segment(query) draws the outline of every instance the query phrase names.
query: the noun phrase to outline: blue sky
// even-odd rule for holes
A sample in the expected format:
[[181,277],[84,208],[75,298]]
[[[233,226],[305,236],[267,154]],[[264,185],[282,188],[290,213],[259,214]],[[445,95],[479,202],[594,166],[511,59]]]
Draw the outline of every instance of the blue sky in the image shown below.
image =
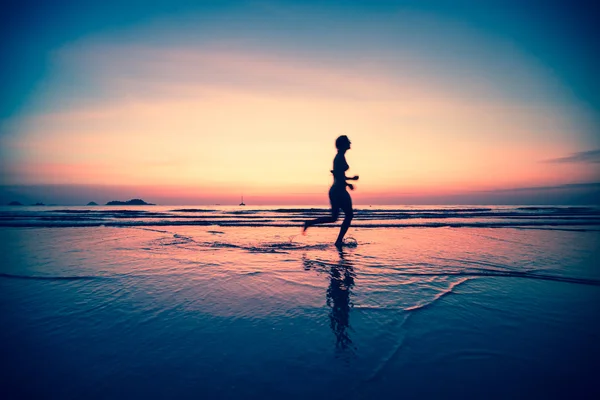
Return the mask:
[[[195,14],[204,16],[207,23],[219,25],[224,29],[247,29],[247,36],[280,35],[282,41],[289,40],[293,45],[295,36],[301,37],[308,30],[336,32],[353,40],[358,36],[352,25],[355,19],[371,19],[376,24],[378,19],[400,11],[428,14],[461,24],[479,34],[498,38],[515,43],[520,50],[548,65],[560,80],[573,91],[574,96],[598,112],[600,108],[600,85],[593,75],[599,68],[597,46],[593,40],[599,33],[594,21],[594,6],[589,2],[565,1],[358,1],[351,2],[337,1],[281,1],[277,2],[199,1],[26,1],[4,2],[0,44],[4,61],[0,67],[0,81],[4,90],[0,105],[0,118],[5,118],[23,110],[37,88],[45,79],[52,51],[88,36],[104,34],[117,34],[134,26],[172,18],[179,18]],[[298,18],[285,20],[285,26],[277,18],[277,9],[298,10]],[[312,24],[313,19],[326,26]],[[328,16],[323,20],[319,14]]]

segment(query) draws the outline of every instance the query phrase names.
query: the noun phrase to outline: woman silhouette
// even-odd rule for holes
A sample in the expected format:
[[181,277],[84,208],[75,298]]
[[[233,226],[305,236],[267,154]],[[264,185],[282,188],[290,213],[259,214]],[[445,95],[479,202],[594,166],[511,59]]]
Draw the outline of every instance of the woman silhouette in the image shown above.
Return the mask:
[[344,211],[345,217],[335,244],[338,248],[343,245],[343,238],[347,231],[353,218],[352,200],[346,188],[347,185],[352,190],[355,190],[352,184],[347,183],[348,180],[358,180],[360,176],[348,177],[345,176],[345,171],[349,169],[345,156],[346,151],[351,148],[351,142],[345,134],[337,138],[335,144],[338,152],[334,159],[332,173],[334,178],[334,182],[329,191],[329,196],[331,207],[331,216],[327,217],[321,217],[304,223],[303,233],[311,226],[318,224],[337,222],[340,207]]

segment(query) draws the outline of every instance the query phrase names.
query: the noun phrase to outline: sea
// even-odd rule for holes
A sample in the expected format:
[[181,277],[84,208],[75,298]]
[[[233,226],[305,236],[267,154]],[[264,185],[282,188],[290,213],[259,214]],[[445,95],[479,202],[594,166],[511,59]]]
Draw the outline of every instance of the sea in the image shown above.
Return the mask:
[[357,206],[343,248],[333,246],[344,214],[336,223],[312,227],[302,234],[302,222],[330,213],[326,206],[64,206],[0,207],[0,399],[379,399],[600,398],[600,208],[596,206]]

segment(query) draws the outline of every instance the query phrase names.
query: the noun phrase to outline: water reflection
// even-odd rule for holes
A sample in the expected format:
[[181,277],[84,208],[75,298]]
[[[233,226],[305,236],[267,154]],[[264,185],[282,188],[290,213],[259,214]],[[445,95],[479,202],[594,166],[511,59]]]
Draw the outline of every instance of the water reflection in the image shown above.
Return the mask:
[[[323,270],[329,273],[329,286],[326,292],[326,298],[327,304],[331,309],[329,313],[330,327],[336,338],[336,349],[344,351],[353,351],[357,347],[353,344],[350,334],[351,329],[350,322],[350,311],[353,305],[351,299],[352,289],[354,285],[355,272],[349,254],[342,249],[338,249],[339,259],[336,264],[325,264],[330,268]],[[312,269],[316,266],[313,262],[304,258],[304,266],[306,270]]]
[[340,259],[337,265],[331,266],[330,273],[330,283],[327,292],[327,305],[331,307],[330,316],[330,326],[336,337],[336,347],[345,350],[349,348],[353,348],[353,344],[349,334],[350,328],[349,315],[352,304],[350,298],[351,292],[354,285],[354,277],[355,275],[351,261],[345,255],[343,249],[339,249],[339,255]]

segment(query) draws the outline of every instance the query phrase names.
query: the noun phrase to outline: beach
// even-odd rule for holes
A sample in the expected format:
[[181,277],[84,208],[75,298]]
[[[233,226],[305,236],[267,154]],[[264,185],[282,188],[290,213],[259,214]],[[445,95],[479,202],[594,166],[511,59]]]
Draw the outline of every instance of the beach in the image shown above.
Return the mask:
[[596,207],[468,206],[358,206],[343,249],[332,246],[341,222],[300,232],[302,221],[328,213],[326,207],[141,206],[136,207],[0,207],[0,345],[3,363],[3,386],[11,398],[291,398],[335,399],[410,398],[593,398],[600,394],[596,379],[600,357],[600,209]]

